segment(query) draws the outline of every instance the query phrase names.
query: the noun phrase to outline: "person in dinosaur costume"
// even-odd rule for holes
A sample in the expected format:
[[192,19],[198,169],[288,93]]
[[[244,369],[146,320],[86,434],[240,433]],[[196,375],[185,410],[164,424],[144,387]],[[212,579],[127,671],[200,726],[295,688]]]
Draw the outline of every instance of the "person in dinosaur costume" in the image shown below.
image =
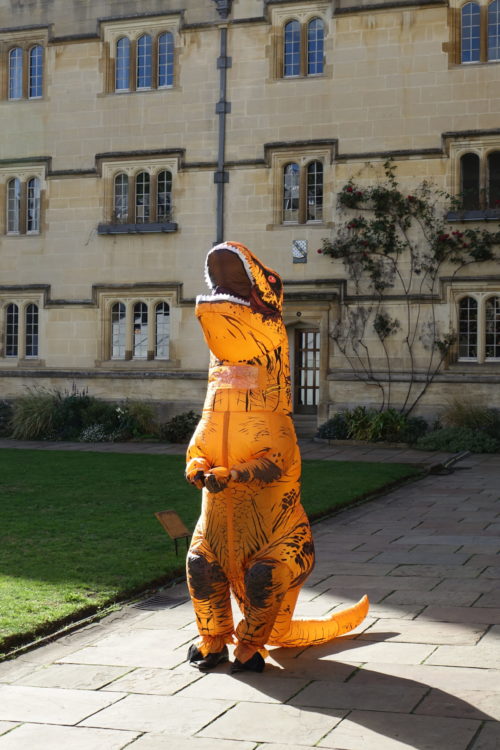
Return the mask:
[[[311,620],[292,619],[299,590],[314,566],[314,546],[309,522],[300,501],[301,460],[291,414],[291,387],[287,335],[282,318],[283,284],[278,274],[261,263],[244,245],[227,241],[209,251],[206,261],[206,280],[213,294],[197,298],[196,313],[211,353],[207,393],[203,413],[187,451],[186,479],[203,491],[201,515],[194,532],[187,559],[187,578],[201,639],[189,647],[188,658],[191,664],[205,671],[228,659],[227,643],[236,643],[232,671],[263,670],[267,645],[290,647],[322,644],[355,628],[365,618],[369,605],[366,595],[354,606],[326,618]],[[244,617],[234,630],[230,592],[234,595]]]

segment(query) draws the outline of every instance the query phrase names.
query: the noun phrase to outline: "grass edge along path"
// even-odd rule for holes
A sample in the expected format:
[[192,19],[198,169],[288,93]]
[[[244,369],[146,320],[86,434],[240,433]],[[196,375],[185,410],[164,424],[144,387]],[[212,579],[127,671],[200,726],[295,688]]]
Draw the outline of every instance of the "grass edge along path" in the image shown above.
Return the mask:
[[[89,618],[100,619],[116,605],[167,584],[184,575],[184,550],[182,541],[176,559],[173,545],[153,515],[155,511],[174,508],[192,530],[200,510],[200,493],[187,485],[183,477],[184,459],[180,456],[4,449],[0,454],[0,662],[21,647]],[[422,475],[422,468],[414,465],[390,463],[329,462],[321,460],[304,460],[303,465],[303,503],[312,522],[352,505],[369,500]]]

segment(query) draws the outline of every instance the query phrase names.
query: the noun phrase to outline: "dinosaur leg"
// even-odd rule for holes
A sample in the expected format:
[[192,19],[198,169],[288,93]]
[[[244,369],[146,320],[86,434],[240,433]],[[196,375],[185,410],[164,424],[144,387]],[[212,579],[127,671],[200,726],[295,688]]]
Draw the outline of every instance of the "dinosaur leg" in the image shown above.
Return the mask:
[[[200,662],[199,654],[203,659],[213,653],[219,655],[219,661],[227,661],[227,653],[226,644],[232,642],[233,624],[229,587],[229,583],[223,570],[209,550],[197,547],[189,551],[187,561],[187,581],[195,611],[200,639],[196,645],[197,655],[191,646],[189,657],[192,662]],[[202,668],[209,668],[219,662],[215,659],[215,663],[203,664]]]
[[[245,589],[244,618],[238,625],[236,630],[237,644],[234,654],[237,662],[243,666],[254,658],[257,652],[264,658],[267,654],[264,647],[268,640],[285,595],[289,588],[292,578],[291,570],[287,565],[274,559],[269,558],[256,560],[248,567],[245,576]],[[263,662],[261,657],[260,664],[263,669]]]

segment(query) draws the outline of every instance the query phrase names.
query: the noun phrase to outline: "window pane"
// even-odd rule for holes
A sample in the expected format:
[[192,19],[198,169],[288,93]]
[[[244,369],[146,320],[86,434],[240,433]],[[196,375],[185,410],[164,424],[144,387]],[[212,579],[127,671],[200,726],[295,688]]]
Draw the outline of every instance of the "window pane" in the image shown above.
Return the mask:
[[172,199],[172,174],[168,171],[163,171],[158,174],[157,193],[157,221],[168,221],[171,219]]
[[298,21],[291,21],[284,26],[284,77],[300,75],[300,25]]
[[136,176],[136,223],[146,223],[150,217],[150,177],[149,173],[143,172]]
[[111,324],[112,328],[111,332],[112,350],[112,359],[125,359],[126,335],[126,312],[125,305],[120,302],[113,304],[111,311]]
[[114,186],[114,212],[113,221],[120,222],[126,222],[128,219],[128,176],[124,174],[120,174],[115,177]]
[[324,39],[324,25],[321,19],[314,19],[308,23],[307,50],[307,71],[308,75],[319,74],[323,73]]
[[137,89],[147,89],[151,88],[152,82],[152,41],[150,35],[142,35],[137,41]]
[[155,357],[159,359],[169,359],[169,340],[170,328],[169,307],[167,303],[161,302],[156,307],[156,336]]
[[466,297],[460,301],[459,306],[459,358],[470,359],[477,359],[478,304],[476,300],[470,297]]
[[19,312],[17,304],[8,304],[6,312],[6,356],[16,357],[18,354],[18,342],[19,320]]
[[485,355],[487,359],[496,359],[500,358],[500,297],[494,297],[487,300],[485,308],[486,324]]
[[38,98],[42,97],[43,76],[43,48],[39,45],[37,45],[31,49],[29,55],[29,98]]
[[20,210],[21,190],[20,179],[14,178],[8,182],[7,191],[7,232],[12,233],[19,233]]
[[26,219],[27,223],[27,233],[39,233],[40,229],[40,182],[38,178],[31,178],[27,184],[27,215]]
[[295,162],[284,166],[283,212],[283,222],[298,222],[299,214],[299,167]]
[[463,6],[461,14],[462,23],[461,46],[461,63],[480,62],[480,9],[478,4],[474,2],[469,2]]
[[173,35],[169,32],[160,35],[158,39],[158,87],[169,87],[173,86],[174,65],[174,46]]
[[461,184],[462,208],[469,210],[479,209],[480,205],[480,161],[478,154],[469,153],[462,156],[460,161],[461,169]]
[[307,221],[321,221],[323,218],[323,168],[322,162],[316,161],[309,164],[307,168]]
[[488,199],[489,207],[499,209],[500,207],[500,152],[493,152],[488,155]]
[[9,99],[20,99],[23,95],[23,53],[21,47],[13,48],[9,53]]
[[147,358],[148,346],[148,314],[147,305],[141,302],[134,305],[134,345],[133,354],[134,358],[145,359]]
[[488,7],[488,60],[500,60],[500,0],[494,0]]
[[26,357],[37,357],[38,355],[39,316],[38,307],[34,304],[29,304],[26,309]]
[[116,59],[115,82],[115,91],[124,91],[129,90],[130,66],[130,42],[128,38],[125,37],[118,40],[116,47]]

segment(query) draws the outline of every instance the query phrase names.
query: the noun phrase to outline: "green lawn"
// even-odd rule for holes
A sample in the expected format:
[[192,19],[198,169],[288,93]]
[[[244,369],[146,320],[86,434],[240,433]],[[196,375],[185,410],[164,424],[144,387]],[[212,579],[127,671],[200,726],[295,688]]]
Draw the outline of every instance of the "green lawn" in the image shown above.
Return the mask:
[[[185,482],[183,477],[184,461],[182,456],[22,450],[0,450],[0,654],[38,634],[53,630],[67,618],[83,617],[116,600],[182,573],[184,566],[184,547],[176,559],[173,545],[153,515],[154,511],[175,508],[190,529],[194,527],[199,511],[200,493]],[[311,517],[317,517],[391,483],[419,472],[415,467],[398,464],[305,461],[303,475],[303,502]]]

